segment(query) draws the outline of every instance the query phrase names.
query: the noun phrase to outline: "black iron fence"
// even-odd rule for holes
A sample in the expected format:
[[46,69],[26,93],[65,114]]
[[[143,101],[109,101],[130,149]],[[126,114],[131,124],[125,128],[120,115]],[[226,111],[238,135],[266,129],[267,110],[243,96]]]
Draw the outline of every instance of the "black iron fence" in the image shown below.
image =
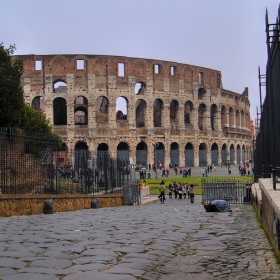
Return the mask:
[[202,183],[202,200],[208,203],[214,200],[225,200],[232,204],[252,204],[251,195],[251,187],[253,182],[251,180],[245,181],[240,181],[235,179],[231,177],[219,178],[219,180],[210,177],[203,179]]
[[129,162],[116,159],[111,157],[109,151],[98,151],[94,152],[87,150],[69,150],[64,147],[59,146],[57,141],[51,139],[45,135],[36,133],[21,132],[14,129],[0,128],[0,191],[5,194],[95,194],[116,193],[123,195],[123,187],[131,178],[129,166]]

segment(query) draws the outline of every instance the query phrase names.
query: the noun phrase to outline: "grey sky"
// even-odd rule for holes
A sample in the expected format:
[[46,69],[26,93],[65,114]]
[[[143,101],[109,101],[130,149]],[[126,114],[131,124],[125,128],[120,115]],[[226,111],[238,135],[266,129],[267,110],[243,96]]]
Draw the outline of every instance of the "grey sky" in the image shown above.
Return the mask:
[[265,26],[265,10],[268,9],[270,23],[275,23],[279,4],[278,0],[160,0],[50,0],[46,1],[36,0],[0,0],[0,40],[7,46],[15,43],[17,48],[15,54],[87,54],[120,55],[134,57],[151,58],[189,64],[211,68],[222,71],[223,88],[240,93],[248,86],[251,105],[251,117],[254,121],[256,117],[256,108],[259,104],[258,64],[261,68],[261,74],[265,74],[265,69],[267,60]]

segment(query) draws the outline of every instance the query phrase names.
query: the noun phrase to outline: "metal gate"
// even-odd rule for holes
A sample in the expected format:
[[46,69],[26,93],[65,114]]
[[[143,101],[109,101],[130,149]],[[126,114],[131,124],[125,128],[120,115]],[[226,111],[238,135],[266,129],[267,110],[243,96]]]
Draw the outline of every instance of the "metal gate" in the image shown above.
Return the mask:
[[185,167],[193,167],[194,165],[194,153],[193,149],[186,149],[185,152]]
[[252,181],[244,182],[239,181],[232,177],[226,178],[219,178],[219,180],[213,179],[210,177],[203,179],[202,194],[202,200],[207,203],[209,203],[214,200],[225,200],[232,204],[252,204],[251,193],[251,189]]
[[216,150],[211,150],[211,164],[214,164],[216,167],[218,164],[218,151]]
[[242,151],[238,150],[237,151],[236,155],[237,153],[237,164],[240,164],[240,160],[241,154],[240,152]]
[[233,164],[234,164],[234,155],[235,151],[234,150],[230,150],[230,163]]
[[173,167],[174,165],[175,167],[175,161],[177,164],[177,166],[180,166],[179,161],[179,150],[177,149],[171,149],[170,152],[170,161]]
[[222,163],[225,164],[227,163],[227,150],[223,150],[221,151]]
[[88,159],[89,157],[90,159],[90,152],[88,150],[80,149],[75,149],[74,152],[74,156],[75,160],[74,163],[74,167],[75,169],[86,168],[86,163]]
[[129,162],[129,150],[117,150],[117,159],[121,161]]
[[123,200],[124,204],[129,205],[135,204],[135,203],[139,204],[140,202],[140,198],[139,194],[138,185],[139,182],[137,180],[126,182],[123,188]]
[[206,167],[207,165],[207,151],[205,150],[199,150],[199,167]]
[[163,167],[165,166],[164,161],[164,150],[162,149],[156,149],[155,152],[155,159],[158,166],[159,162],[161,163]]
[[136,164],[140,164],[144,167],[145,167],[149,166],[147,164],[147,150],[136,150]]

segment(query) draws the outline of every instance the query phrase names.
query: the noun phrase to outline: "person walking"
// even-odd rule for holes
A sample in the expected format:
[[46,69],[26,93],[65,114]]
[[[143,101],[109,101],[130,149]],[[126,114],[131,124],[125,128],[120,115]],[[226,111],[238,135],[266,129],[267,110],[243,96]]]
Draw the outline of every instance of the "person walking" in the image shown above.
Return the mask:
[[162,180],[159,186],[160,195],[159,196],[161,203],[164,204],[165,199],[166,201],[165,196],[165,188],[166,188],[164,180]]
[[194,193],[193,184],[191,184],[188,189],[190,197],[191,203],[194,203]]

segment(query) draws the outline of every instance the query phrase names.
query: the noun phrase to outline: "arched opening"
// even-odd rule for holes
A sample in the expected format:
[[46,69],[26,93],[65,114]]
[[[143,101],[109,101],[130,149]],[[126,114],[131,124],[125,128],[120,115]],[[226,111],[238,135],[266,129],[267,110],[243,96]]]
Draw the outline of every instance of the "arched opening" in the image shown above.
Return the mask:
[[223,165],[227,164],[227,145],[225,144],[222,145],[221,155],[222,163]]
[[235,100],[235,105],[239,106],[239,99],[236,95]]
[[213,143],[211,147],[211,164],[214,164],[216,167],[218,164],[218,145],[215,143]]
[[240,146],[238,143],[237,148],[236,154],[237,156],[237,164],[240,164],[241,162],[241,153]]
[[97,168],[97,172],[95,172],[96,176],[98,180],[98,185],[100,189],[104,188],[108,188],[110,179],[111,176],[112,178],[111,169],[111,160],[110,156],[109,147],[106,143],[100,143],[97,148],[97,164],[96,162]]
[[240,114],[239,110],[236,110],[236,127],[240,127]]
[[221,111],[221,123],[222,127],[226,126],[227,124],[227,116],[226,107],[224,106],[222,106]]
[[137,145],[136,150],[136,164],[140,164],[144,167],[146,167],[148,166],[147,161],[147,146],[145,142],[141,142]]
[[216,104],[212,104],[210,110],[210,117],[211,127],[212,131],[217,131],[218,129],[218,111],[217,106]]
[[61,79],[58,79],[54,81],[53,86],[53,92],[56,93],[67,93],[67,85],[65,81]]
[[75,101],[74,110],[74,121],[75,125],[87,125],[88,123],[88,99],[82,96],[78,96],[80,97],[76,97]]
[[235,145],[231,144],[230,149],[230,163],[233,164],[234,164],[235,157],[235,153],[234,146]]
[[205,143],[201,143],[199,146],[199,167],[206,167],[207,165],[207,147]]
[[66,101],[64,98],[58,97],[53,100],[53,115],[54,125],[67,125],[67,108]]
[[117,159],[121,161],[122,162],[123,162],[128,165],[130,163],[129,158],[129,148],[128,144],[124,142],[120,142],[117,147]]
[[235,115],[232,107],[230,107],[229,110],[229,124],[232,128],[235,124],[235,120],[234,122],[235,118]]
[[135,94],[138,95],[144,95],[145,90],[146,86],[146,85],[145,83],[140,81],[141,82],[136,83],[135,86]]
[[161,99],[157,99],[154,101],[153,108],[153,117],[154,127],[161,127],[162,125],[163,106],[163,101]]
[[192,102],[188,101],[185,103],[184,110],[184,121],[185,125],[188,125],[193,123],[193,106]]
[[177,100],[172,100],[170,104],[170,120],[171,124],[172,122],[176,122],[178,121],[177,117],[178,119],[179,105],[179,104]]
[[241,112],[241,127],[244,128],[245,128],[245,117],[243,109]]
[[109,102],[107,98],[102,96],[99,96],[96,100],[96,122],[97,122],[101,123],[108,122],[108,112]]
[[159,142],[157,142],[157,144],[154,148],[154,159],[157,166],[158,167],[161,162],[163,168],[164,167],[165,167],[164,157],[165,153],[165,148],[163,143]]
[[38,96],[34,98],[31,104],[32,108],[38,111],[45,112],[45,102],[42,96]]
[[242,161],[243,165],[246,159],[245,154],[245,145],[242,145]]
[[74,167],[75,165],[75,170],[83,170],[87,169],[87,161],[90,157],[90,152],[89,152],[87,143],[82,141],[76,143],[75,146],[74,156],[75,160]]
[[136,105],[136,123],[136,127],[138,128],[145,127],[146,108],[146,102],[144,100],[140,99],[141,100],[137,100]]
[[172,165],[173,166],[180,166],[179,157],[179,147],[178,143],[174,142],[173,142],[170,147],[170,162]]
[[116,101],[116,120],[127,120],[127,109],[128,103],[126,98],[122,97],[118,97]]
[[185,167],[193,167],[194,165],[194,152],[193,145],[189,142],[188,142],[185,147]]
[[198,91],[198,100],[203,100],[203,98],[204,98],[206,94],[206,90],[204,88],[200,88]]
[[207,128],[206,111],[206,105],[204,104],[200,104],[198,108],[198,126],[199,130],[205,130]]

